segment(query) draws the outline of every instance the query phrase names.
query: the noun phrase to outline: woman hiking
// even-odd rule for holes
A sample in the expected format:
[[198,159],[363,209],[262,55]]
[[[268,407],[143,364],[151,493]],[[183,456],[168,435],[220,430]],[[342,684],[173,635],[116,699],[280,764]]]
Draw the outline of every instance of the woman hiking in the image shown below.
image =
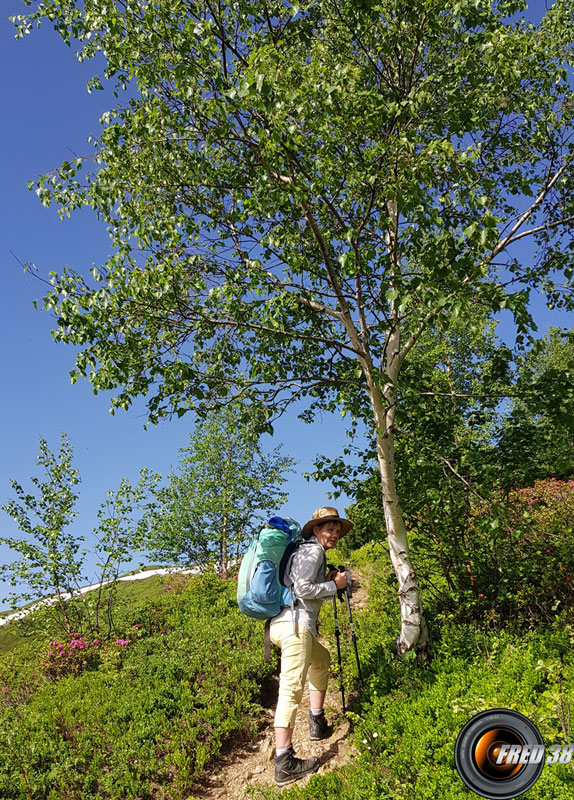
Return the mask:
[[350,531],[354,524],[339,516],[337,509],[330,507],[321,507],[314,512],[311,519],[303,527],[301,534],[303,541],[293,556],[289,573],[296,600],[294,607],[286,607],[270,621],[270,640],[281,649],[281,665],[279,695],[274,721],[276,746],[275,757],[275,781],[278,786],[284,786],[316,771],[319,765],[319,758],[299,759],[295,757],[292,742],[294,724],[309,669],[310,712],[309,716],[310,738],[316,740],[328,738],[333,730],[326,720],[323,709],[328,680],[330,660],[329,651],[317,641],[317,621],[322,603],[347,586],[346,573],[332,570],[327,574],[325,553]]

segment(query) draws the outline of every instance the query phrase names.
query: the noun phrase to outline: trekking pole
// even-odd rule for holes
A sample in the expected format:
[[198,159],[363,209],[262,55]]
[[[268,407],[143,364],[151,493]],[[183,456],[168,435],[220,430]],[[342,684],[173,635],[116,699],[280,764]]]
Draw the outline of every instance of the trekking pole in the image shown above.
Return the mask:
[[356,660],[360,687],[364,689],[364,683],[360,663],[357,644],[357,640],[350,603],[350,598],[352,595],[351,579],[350,570],[346,567],[342,566],[339,571],[345,571],[347,580],[346,586],[344,593],[349,620],[352,638]]
[[347,713],[346,712],[345,698],[343,682],[343,675],[341,654],[340,641],[340,631],[338,622],[337,605],[337,595],[333,595],[334,618],[335,632],[336,637],[340,680],[340,688],[342,699],[342,706],[343,714]]

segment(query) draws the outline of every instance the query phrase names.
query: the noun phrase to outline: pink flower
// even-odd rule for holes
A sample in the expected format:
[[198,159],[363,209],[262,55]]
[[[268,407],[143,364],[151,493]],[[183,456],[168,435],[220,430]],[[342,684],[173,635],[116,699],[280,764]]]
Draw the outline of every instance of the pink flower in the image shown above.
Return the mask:
[[486,596],[482,593],[479,593],[478,596],[479,599],[482,599]]

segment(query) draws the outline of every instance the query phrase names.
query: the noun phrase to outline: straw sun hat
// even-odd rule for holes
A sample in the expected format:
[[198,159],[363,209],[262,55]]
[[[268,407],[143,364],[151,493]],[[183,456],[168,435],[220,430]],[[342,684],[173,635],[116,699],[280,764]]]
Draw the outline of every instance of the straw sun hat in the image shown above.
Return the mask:
[[301,534],[303,539],[307,539],[312,535],[314,526],[321,523],[331,521],[339,521],[341,524],[341,531],[340,538],[346,535],[353,527],[353,523],[346,519],[340,517],[336,508],[332,507],[320,507],[314,511],[311,519],[303,526]]

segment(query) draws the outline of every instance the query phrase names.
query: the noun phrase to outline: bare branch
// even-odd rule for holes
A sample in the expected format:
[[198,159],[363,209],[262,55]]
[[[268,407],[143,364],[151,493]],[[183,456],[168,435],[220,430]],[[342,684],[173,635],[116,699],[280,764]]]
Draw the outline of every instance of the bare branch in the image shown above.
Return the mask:
[[[292,291],[290,295],[296,298],[298,302],[312,309],[330,316],[336,319],[340,322],[343,322],[343,315],[337,310],[308,299]],[[289,288],[293,286],[292,284],[289,285],[284,283],[274,274],[268,271],[262,270],[263,274],[272,279],[276,286],[277,286],[285,291],[289,291]]]
[[531,216],[544,200],[550,191],[570,166],[571,162],[571,158],[567,158],[560,168],[556,172],[552,178],[548,181],[543,189],[529,208],[523,213],[507,235],[496,245],[491,254],[485,262],[489,263],[513,241],[521,237],[515,237],[516,233]]
[[329,253],[328,248],[321,231],[311,212],[310,205],[302,199],[301,204],[306,220],[312,231],[319,246],[327,271],[331,285],[337,297],[342,314],[342,319],[352,344],[355,349],[357,355],[365,366],[367,363],[367,355],[361,345],[361,341],[354,323],[352,319],[348,305],[338,280],[335,268]]
[[507,246],[527,236],[531,235],[563,225],[567,224],[574,221],[574,215],[569,217],[539,226],[520,233],[510,239],[507,243]]

